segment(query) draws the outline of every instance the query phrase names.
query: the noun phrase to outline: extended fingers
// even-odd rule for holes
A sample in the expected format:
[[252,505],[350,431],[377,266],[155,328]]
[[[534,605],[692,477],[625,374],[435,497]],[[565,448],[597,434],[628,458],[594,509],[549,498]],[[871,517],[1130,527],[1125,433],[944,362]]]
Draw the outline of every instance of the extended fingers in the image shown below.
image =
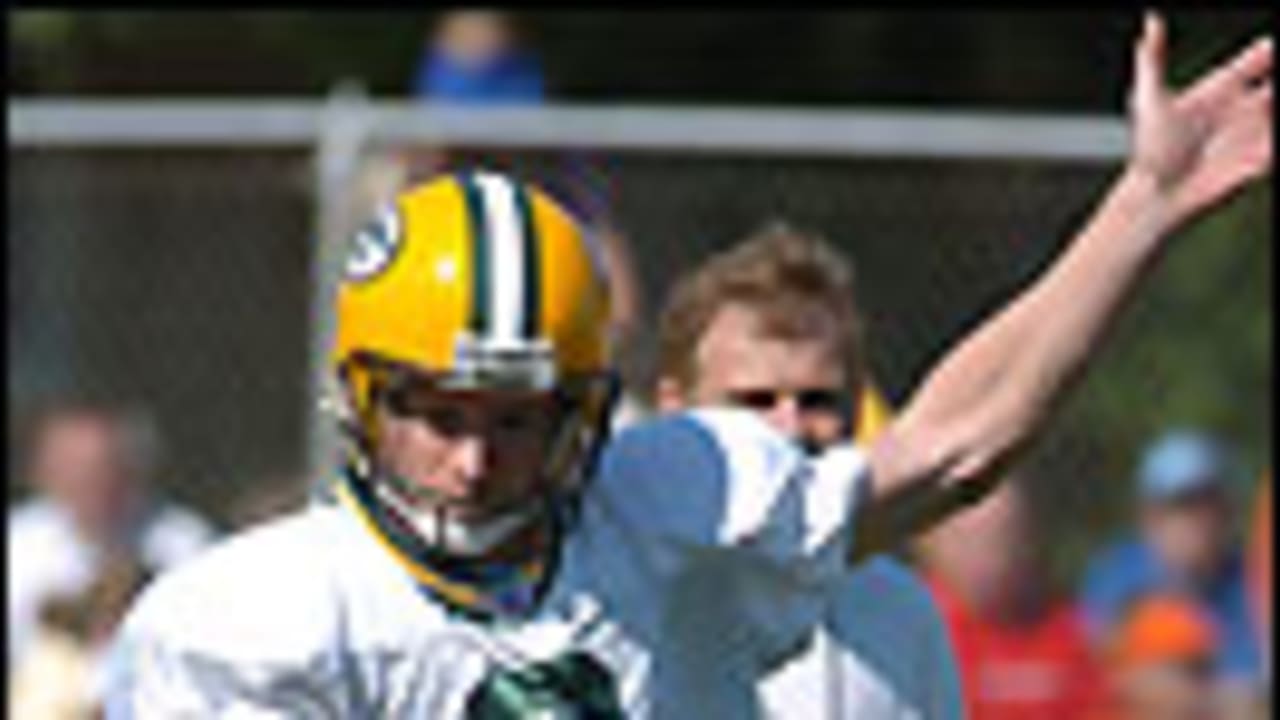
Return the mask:
[[1243,111],[1248,115],[1246,122],[1256,123],[1253,130],[1257,138],[1252,160],[1260,169],[1269,170],[1272,160],[1274,136],[1274,101],[1272,81],[1268,78],[1250,92]]
[[1258,83],[1268,81],[1273,65],[1273,41],[1269,36],[1258,39],[1230,60],[1208,73],[1193,85],[1185,94],[1188,103],[1206,106],[1221,105],[1224,100],[1229,102],[1232,96],[1242,94]]
[[1167,41],[1167,36],[1164,22],[1160,15],[1153,11],[1147,11],[1144,16],[1142,32],[1134,48],[1134,101],[1140,104],[1145,104],[1160,97],[1164,90],[1163,81]]
[[1214,142],[1214,153],[1229,162],[1241,178],[1246,179],[1269,173],[1272,161],[1273,145],[1273,93],[1271,80],[1265,80],[1235,101],[1221,120],[1218,135]]
[[1250,84],[1267,79],[1270,74],[1273,64],[1273,40],[1269,37],[1263,37],[1254,41],[1248,48],[1237,55],[1228,65],[1228,72],[1239,82]]

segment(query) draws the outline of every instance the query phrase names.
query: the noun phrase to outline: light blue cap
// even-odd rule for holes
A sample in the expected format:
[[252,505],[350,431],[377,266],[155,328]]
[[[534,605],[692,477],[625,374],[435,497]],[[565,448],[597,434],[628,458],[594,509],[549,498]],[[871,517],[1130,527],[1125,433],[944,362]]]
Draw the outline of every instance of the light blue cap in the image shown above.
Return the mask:
[[1139,472],[1139,494],[1142,500],[1153,501],[1168,500],[1184,496],[1190,493],[1220,486],[1226,481],[1227,465],[1225,450],[1217,440],[1202,432],[1184,429],[1168,431],[1149,446],[1144,455]]

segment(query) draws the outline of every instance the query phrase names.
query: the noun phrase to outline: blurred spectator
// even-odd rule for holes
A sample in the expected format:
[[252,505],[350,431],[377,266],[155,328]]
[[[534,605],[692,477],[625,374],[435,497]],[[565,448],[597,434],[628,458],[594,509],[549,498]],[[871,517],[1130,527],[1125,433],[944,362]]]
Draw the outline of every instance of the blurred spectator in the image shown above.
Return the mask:
[[[414,98],[428,104],[460,106],[517,106],[540,105],[545,99],[541,68],[534,50],[527,48],[510,13],[495,11],[457,10],[442,13],[431,32],[416,74]],[[421,182],[435,173],[457,169],[489,168],[512,173],[538,183],[590,226],[599,226],[607,222],[612,192],[607,178],[595,158],[578,150],[540,154],[525,150],[507,151],[481,147],[411,147],[398,159],[406,165],[398,179],[400,184]]]
[[1232,511],[1228,490],[1229,461],[1224,447],[1209,435],[1187,429],[1166,432],[1147,450],[1138,472],[1137,495],[1139,535],[1106,547],[1088,565],[1081,595],[1092,639],[1102,643],[1125,607],[1139,594],[1158,589],[1177,591],[1195,599],[1215,624],[1219,640],[1214,663],[1215,676],[1245,696],[1259,695],[1261,664],[1256,625],[1250,608],[1242,546],[1231,537]]
[[1108,720],[1207,720],[1226,716],[1214,704],[1212,665],[1217,643],[1214,624],[1195,601],[1175,594],[1157,592],[1136,597],[1107,638],[1105,651],[1110,697],[1108,709],[1098,717]]
[[413,80],[413,94],[420,99],[481,104],[540,101],[544,92],[542,71],[538,57],[523,47],[515,27],[506,12],[470,9],[445,12],[425,40]]
[[136,558],[115,554],[104,560],[100,572],[83,592],[73,595],[50,597],[41,609],[35,630],[20,663],[11,669],[9,688],[9,711],[14,720],[88,720],[99,717],[104,689],[105,652],[117,626],[135,595],[150,577],[150,573]]
[[190,556],[212,538],[212,528],[190,511],[155,501],[147,488],[156,458],[156,444],[153,431],[142,419],[105,406],[71,403],[55,405],[40,415],[33,424],[26,473],[35,495],[12,507],[7,518],[8,656],[12,668],[20,661],[36,627],[38,614],[50,598],[77,596],[86,590],[103,568],[104,559],[117,553],[136,558],[148,568],[161,569]]
[[1274,535],[1272,522],[1272,490],[1271,473],[1262,474],[1254,500],[1254,507],[1250,530],[1248,566],[1248,578],[1250,594],[1262,659],[1262,672],[1265,695],[1269,698],[1273,683],[1273,648],[1271,635],[1274,594],[1272,568]]
[[1002,482],[986,499],[948,520],[921,538],[925,572],[949,628],[960,666],[967,716],[975,720],[1014,718],[1084,718],[1097,711],[1103,699],[1103,670],[1091,651],[1077,608],[1068,600],[1054,596],[1043,573],[1044,561],[1019,477]]

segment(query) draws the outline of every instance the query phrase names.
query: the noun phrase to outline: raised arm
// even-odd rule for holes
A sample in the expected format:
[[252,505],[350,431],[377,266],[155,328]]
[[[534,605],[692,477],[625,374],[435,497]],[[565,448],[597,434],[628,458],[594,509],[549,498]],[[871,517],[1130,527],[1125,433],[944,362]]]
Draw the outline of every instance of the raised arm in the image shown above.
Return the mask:
[[1272,148],[1271,38],[1260,39],[1230,61],[1209,71],[1186,91],[1174,95],[1164,85],[1165,29],[1158,15],[1148,14],[1134,52],[1134,76],[1129,100],[1132,146],[1126,166],[1086,226],[1045,274],[964,339],[939,362],[899,416],[871,448],[871,500],[860,514],[855,556],[899,542],[983,495],[1026,445],[1039,434],[1054,407],[1083,374],[1090,357],[1173,231],[1270,171]]

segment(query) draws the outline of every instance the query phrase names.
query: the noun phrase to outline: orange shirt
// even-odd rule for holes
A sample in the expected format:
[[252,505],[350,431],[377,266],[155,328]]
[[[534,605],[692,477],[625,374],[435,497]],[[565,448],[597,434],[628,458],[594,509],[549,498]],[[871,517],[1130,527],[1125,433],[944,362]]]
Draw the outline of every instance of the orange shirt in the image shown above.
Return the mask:
[[967,717],[973,720],[1003,720],[1045,718],[1062,719],[1095,717],[1104,699],[1104,677],[1102,668],[1091,653],[1081,620],[1074,606],[1065,601],[1054,604],[1035,623],[1004,626],[977,615],[935,575],[926,578],[950,632],[960,670]]

